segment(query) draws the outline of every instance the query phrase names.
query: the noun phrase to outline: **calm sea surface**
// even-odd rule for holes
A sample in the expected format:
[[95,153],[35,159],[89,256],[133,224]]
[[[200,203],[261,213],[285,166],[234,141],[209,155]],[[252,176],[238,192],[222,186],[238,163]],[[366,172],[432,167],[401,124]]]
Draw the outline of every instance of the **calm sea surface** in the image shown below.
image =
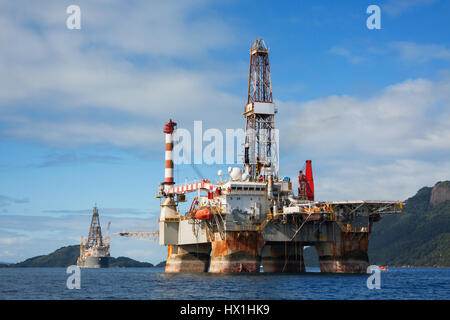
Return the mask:
[[163,268],[135,268],[85,269],[81,270],[81,288],[71,290],[66,288],[67,275],[65,268],[0,268],[0,299],[196,299],[347,299],[450,299],[450,268],[416,268],[406,269],[396,268],[381,272],[381,289],[369,290],[365,284],[369,275],[352,275],[322,274],[315,268],[308,268],[306,274],[238,274],[232,275],[198,274],[165,274]]

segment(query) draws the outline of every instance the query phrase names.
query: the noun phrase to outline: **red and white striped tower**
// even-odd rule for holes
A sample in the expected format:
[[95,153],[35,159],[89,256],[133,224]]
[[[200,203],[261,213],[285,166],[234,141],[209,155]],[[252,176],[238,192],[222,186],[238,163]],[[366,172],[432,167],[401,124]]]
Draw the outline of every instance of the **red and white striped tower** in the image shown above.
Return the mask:
[[166,144],[165,153],[165,177],[164,184],[166,189],[175,183],[174,181],[173,172],[174,165],[173,164],[173,133],[177,124],[170,119],[168,123],[165,126],[163,131],[165,134],[165,140]]

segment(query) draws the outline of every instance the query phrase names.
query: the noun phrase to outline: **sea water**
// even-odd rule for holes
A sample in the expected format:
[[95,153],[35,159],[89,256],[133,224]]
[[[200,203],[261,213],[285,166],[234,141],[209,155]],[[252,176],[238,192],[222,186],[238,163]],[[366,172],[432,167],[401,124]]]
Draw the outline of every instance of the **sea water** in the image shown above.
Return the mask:
[[232,274],[228,275],[201,273],[165,274],[163,268],[120,268],[98,269],[81,269],[80,289],[67,289],[67,279],[69,275],[64,268],[0,268],[0,299],[147,299],[190,299],[194,300],[211,299],[325,299],[442,299],[450,300],[450,268],[393,268],[381,272],[381,289],[368,289],[367,284],[368,274],[323,274],[316,268],[307,268],[308,273],[300,274]]

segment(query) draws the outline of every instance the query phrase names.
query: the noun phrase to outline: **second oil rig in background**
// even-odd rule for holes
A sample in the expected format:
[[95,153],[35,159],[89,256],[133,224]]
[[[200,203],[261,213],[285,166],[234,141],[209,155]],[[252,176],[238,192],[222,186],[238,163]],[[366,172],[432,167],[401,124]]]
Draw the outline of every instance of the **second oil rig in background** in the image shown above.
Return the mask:
[[[77,266],[84,268],[105,268],[109,267],[110,249],[110,237],[108,233],[107,237],[105,242],[104,242],[101,229],[98,210],[94,205],[93,212],[88,239],[84,241],[83,237],[81,238],[80,249],[80,255],[77,261]],[[110,223],[108,223],[108,230],[109,232]]]

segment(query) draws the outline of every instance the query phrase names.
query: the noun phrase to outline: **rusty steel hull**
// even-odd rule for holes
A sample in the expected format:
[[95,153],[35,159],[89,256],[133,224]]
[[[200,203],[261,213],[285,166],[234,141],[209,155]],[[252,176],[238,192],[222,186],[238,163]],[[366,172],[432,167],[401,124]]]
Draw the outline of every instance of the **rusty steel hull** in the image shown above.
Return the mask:
[[368,252],[369,232],[347,232],[331,229],[321,236],[316,235],[317,241],[265,241],[263,231],[232,231],[216,232],[209,234],[207,242],[193,244],[173,245],[168,245],[168,256],[165,270],[169,273],[184,272],[238,273],[243,272],[260,272],[261,265],[265,273],[282,272],[301,273],[306,271],[303,256],[303,245],[315,246],[319,260],[321,272],[332,273],[366,273],[369,262]]
[[[300,273],[306,271],[303,256],[303,246],[315,246],[317,253],[321,271],[328,273],[366,273],[369,265],[368,248],[370,234],[373,220],[367,215],[340,222],[336,216],[324,214],[320,216],[315,213],[301,216],[293,214],[276,215],[264,220],[260,225],[245,224],[247,220],[243,220],[241,211],[236,210],[233,214],[228,214],[216,220],[214,214],[209,219],[193,221],[186,219],[175,221],[160,221],[160,233],[160,240],[169,246],[166,268],[166,272],[200,272],[223,273],[260,272],[260,267],[265,272],[289,272]],[[167,210],[168,206],[164,206],[163,210]]]
[[297,242],[283,242],[279,243],[269,242],[271,243],[266,243],[262,251],[262,264],[264,272],[306,272],[303,256],[303,245]]
[[259,272],[261,263],[261,250],[264,244],[261,233],[260,231],[248,231],[234,232],[227,231],[225,237],[224,241],[218,233],[215,234],[215,241],[212,241],[211,246],[212,246],[210,262],[209,272],[214,273],[254,272]]
[[357,233],[353,232],[347,233],[342,232],[339,241],[335,242],[328,242],[316,243],[315,245],[319,259],[321,272],[336,273],[365,273],[369,264],[368,249],[369,237],[369,233]]
[[[186,272],[236,273],[249,272],[255,273],[260,272],[260,265],[265,273],[282,272],[301,273],[306,271],[303,256],[303,242],[265,242],[260,231],[226,231],[225,236],[215,232],[212,242],[187,245],[169,245],[167,261],[165,271],[169,273]],[[316,242],[315,245],[319,260],[321,272],[332,273],[365,273],[369,264],[368,251],[369,233],[341,232],[336,241],[322,242]]]
[[208,270],[210,258],[211,246],[209,243],[201,243],[203,244],[185,245],[168,245],[168,253],[166,265],[165,272],[169,273],[186,272],[207,272]]

